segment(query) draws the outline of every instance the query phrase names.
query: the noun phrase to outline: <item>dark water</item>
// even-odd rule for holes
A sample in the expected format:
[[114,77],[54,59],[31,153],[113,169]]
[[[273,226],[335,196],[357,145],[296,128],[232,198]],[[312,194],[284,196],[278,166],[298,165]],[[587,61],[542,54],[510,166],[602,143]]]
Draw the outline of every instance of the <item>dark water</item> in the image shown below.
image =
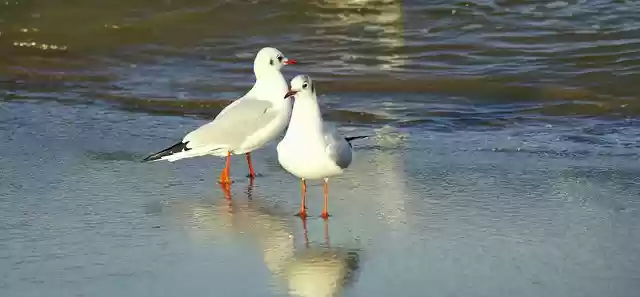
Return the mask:
[[[0,179],[0,296],[176,296],[180,295],[311,296],[635,296],[640,288],[639,141],[640,3],[633,1],[227,1],[86,1],[36,0],[0,2]],[[348,134],[373,133],[377,136],[354,144],[358,154],[347,174],[332,181],[331,219],[326,223],[314,216],[305,224],[292,215],[299,205],[298,182],[278,166],[273,144],[254,155],[257,170],[265,175],[249,186],[242,157],[234,158],[232,201],[226,200],[215,181],[222,162],[215,158],[202,158],[171,164],[140,164],[138,159],[172,142],[210,118],[253,83],[250,66],[255,52],[264,45],[276,47],[301,63],[285,69],[287,79],[304,72],[317,80],[326,118],[338,122]],[[321,187],[310,186],[310,213],[321,212]]]

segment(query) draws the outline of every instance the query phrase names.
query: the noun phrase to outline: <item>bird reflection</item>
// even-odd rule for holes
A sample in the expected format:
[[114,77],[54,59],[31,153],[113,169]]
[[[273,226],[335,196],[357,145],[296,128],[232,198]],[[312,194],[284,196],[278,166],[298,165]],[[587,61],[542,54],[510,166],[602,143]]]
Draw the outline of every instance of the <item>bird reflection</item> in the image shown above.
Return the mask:
[[[314,220],[310,222],[303,220],[299,225],[300,218],[291,215],[291,211],[270,203],[264,197],[253,199],[256,194],[250,184],[247,188],[247,199],[239,195],[234,197],[230,191],[224,191],[230,199],[220,199],[218,203],[225,204],[211,207],[193,206],[192,211],[197,223],[208,226],[196,226],[198,232],[212,232],[207,237],[219,239],[225,237],[248,236],[261,254],[265,265],[273,275],[273,288],[286,291],[292,296],[326,297],[339,296],[346,286],[353,283],[359,267],[359,249],[331,245],[329,238],[329,222],[322,220]],[[324,222],[324,240],[317,242],[309,239],[308,225]],[[305,236],[300,240],[296,240],[301,232]],[[301,226],[302,231],[294,226]]]
[[[332,246],[329,237],[329,222],[323,219],[324,227],[324,245],[313,245],[309,243],[308,236],[305,236],[304,248],[297,251],[293,259],[287,263],[282,275],[287,281],[289,292],[292,296],[319,297],[340,296],[346,286],[354,283],[360,263],[359,250]],[[305,234],[308,234],[306,219],[303,219],[303,226]]]
[[[229,200],[231,199],[231,184],[218,184],[219,187],[223,193],[226,199]],[[252,200],[253,189],[254,185],[254,181],[253,179],[249,179],[249,183],[246,190],[247,198],[248,200]]]
[[218,184],[220,188],[225,196],[226,199],[229,200],[231,199],[231,185],[229,184],[220,184],[220,183]]

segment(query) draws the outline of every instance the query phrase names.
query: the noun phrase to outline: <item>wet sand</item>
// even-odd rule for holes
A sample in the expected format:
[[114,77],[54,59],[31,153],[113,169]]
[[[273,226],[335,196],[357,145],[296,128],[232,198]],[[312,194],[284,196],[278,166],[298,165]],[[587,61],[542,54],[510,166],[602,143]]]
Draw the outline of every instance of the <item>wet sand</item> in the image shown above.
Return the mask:
[[330,217],[327,224],[321,219],[322,193],[320,184],[310,184],[308,231],[295,213],[299,204],[299,183],[278,166],[273,145],[254,155],[257,171],[263,174],[250,188],[243,157],[233,158],[231,200],[227,200],[215,181],[223,160],[205,157],[178,163],[139,163],[146,152],[204,122],[197,118],[143,115],[94,106],[18,103],[4,105],[11,113],[3,117],[1,149],[3,176],[0,200],[2,289],[6,296],[97,296],[134,295],[141,296],[212,295],[228,292],[242,296],[352,296],[425,295],[524,296],[631,296],[638,284],[638,171],[626,155],[563,155],[508,147],[532,137],[508,133],[464,132],[454,133],[383,127],[343,126],[353,133],[375,130],[376,138],[356,142],[357,155],[347,174],[331,181]]

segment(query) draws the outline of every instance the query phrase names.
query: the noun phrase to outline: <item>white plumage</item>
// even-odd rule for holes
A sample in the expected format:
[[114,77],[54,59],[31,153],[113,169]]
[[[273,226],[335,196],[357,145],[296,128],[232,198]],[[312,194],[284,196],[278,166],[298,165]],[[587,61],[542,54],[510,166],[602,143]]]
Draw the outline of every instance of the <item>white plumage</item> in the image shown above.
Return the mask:
[[324,218],[328,217],[327,207],[328,193],[328,178],[341,174],[352,162],[352,148],[348,140],[366,137],[362,136],[347,138],[343,137],[332,124],[324,123],[317,100],[315,87],[309,76],[303,75],[298,75],[291,82],[291,90],[287,95],[295,95],[294,104],[290,122],[283,140],[277,145],[278,159],[282,167],[287,171],[301,179],[303,191],[302,203],[300,211],[300,216],[306,216],[305,206],[306,188],[305,180],[323,178],[325,182],[325,208],[322,214]]
[[[267,47],[260,50],[256,56],[253,67],[256,78],[255,84],[246,94],[223,109],[214,120],[189,133],[178,143],[166,149],[147,157],[143,161],[151,161],[164,160],[172,162],[182,159],[206,155],[221,156],[229,156],[233,154],[246,154],[252,176],[255,176],[252,169],[249,153],[260,148],[283,133],[287,125],[291,114],[292,106],[292,101],[283,99],[288,90],[287,83],[280,70],[284,65],[297,63],[293,60],[287,59],[278,49]],[[221,176],[221,183],[230,183],[228,164]]]

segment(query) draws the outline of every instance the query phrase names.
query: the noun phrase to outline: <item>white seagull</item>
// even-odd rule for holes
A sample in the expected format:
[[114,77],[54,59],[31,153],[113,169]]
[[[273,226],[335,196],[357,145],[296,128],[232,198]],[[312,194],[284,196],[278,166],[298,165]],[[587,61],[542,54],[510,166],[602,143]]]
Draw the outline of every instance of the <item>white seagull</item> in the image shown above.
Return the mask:
[[345,138],[336,130],[334,125],[324,123],[317,100],[315,87],[310,77],[306,75],[299,75],[291,80],[291,90],[285,95],[285,99],[295,94],[294,104],[289,126],[283,139],[277,146],[278,160],[282,167],[290,173],[301,179],[302,191],[302,200],[299,214],[303,219],[306,215],[306,179],[324,179],[324,208],[321,216],[326,219],[328,215],[328,178],[340,174],[350,165],[352,158],[352,148],[350,141],[355,139],[364,138],[369,136],[358,136]]
[[260,148],[283,133],[288,123],[292,109],[292,100],[281,100],[288,90],[287,82],[281,72],[283,65],[296,64],[296,60],[288,59],[276,48],[266,47],[258,52],[255,58],[253,67],[256,79],[255,83],[249,92],[223,109],[214,120],[189,133],[179,142],[170,147],[145,158],[142,162],[162,160],[173,162],[181,159],[207,155],[226,157],[226,165],[219,178],[221,184],[227,185],[231,183],[230,175],[230,155],[246,154],[250,178],[254,178],[255,174],[251,161],[250,152]]

